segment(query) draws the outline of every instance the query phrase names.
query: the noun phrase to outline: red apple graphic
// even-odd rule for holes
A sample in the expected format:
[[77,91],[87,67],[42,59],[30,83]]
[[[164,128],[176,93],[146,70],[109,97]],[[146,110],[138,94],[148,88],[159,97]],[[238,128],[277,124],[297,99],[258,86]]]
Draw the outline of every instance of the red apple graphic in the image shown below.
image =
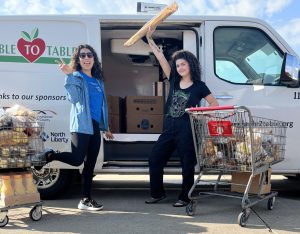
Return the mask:
[[37,28],[35,28],[31,33],[31,35],[24,31],[21,32],[21,37],[23,37],[19,39],[17,43],[17,47],[19,51],[23,56],[25,59],[32,63],[34,62],[44,53],[46,45],[44,41],[40,38],[38,38],[38,33],[39,33]]

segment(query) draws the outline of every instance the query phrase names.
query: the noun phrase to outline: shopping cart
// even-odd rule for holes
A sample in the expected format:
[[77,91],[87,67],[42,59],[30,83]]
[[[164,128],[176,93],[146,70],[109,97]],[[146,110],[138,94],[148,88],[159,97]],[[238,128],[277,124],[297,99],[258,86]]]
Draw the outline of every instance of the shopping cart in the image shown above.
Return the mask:
[[[270,169],[272,165],[281,161],[284,159],[286,139],[286,125],[280,121],[260,117],[252,116],[249,109],[243,106],[219,106],[215,107],[198,107],[186,109],[186,111],[189,115],[191,124],[199,174],[192,187],[189,193],[190,202],[186,209],[187,215],[194,215],[198,199],[208,196],[215,195],[241,199],[242,212],[238,215],[238,222],[241,226],[245,226],[251,212],[252,206],[264,200],[268,200],[267,206],[269,210],[272,210],[278,192],[271,192],[269,184],[269,192],[266,188],[266,180],[270,178]],[[212,191],[206,192],[200,192],[198,197],[192,195],[197,185],[201,182],[206,182],[200,178],[207,172],[217,172],[218,174],[216,181],[210,181],[214,185]],[[221,181],[222,175],[231,173],[235,174],[241,173],[250,177],[246,179],[246,184],[241,183],[235,184],[232,182]],[[257,190],[253,192],[252,184],[258,178]],[[227,185],[231,185],[231,191],[228,191]]]
[[0,200],[0,227],[4,227],[9,223],[8,210],[25,206],[26,207],[32,207],[29,213],[30,218],[35,221],[42,219],[42,201],[34,183],[31,171],[31,166],[41,166],[46,164],[44,153],[44,142],[43,135],[44,123],[38,122],[37,121],[31,122],[24,118],[19,118],[3,115],[0,119]]

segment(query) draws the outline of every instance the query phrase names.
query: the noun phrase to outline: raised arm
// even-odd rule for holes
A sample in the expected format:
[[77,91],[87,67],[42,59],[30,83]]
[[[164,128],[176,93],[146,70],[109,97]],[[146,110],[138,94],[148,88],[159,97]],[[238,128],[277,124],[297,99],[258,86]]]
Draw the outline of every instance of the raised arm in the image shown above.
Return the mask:
[[152,38],[152,35],[155,30],[156,29],[152,29],[150,27],[146,35],[148,43],[155,56],[158,60],[163,71],[168,79],[169,79],[171,71],[171,68],[168,62],[163,53],[160,49],[156,44]]

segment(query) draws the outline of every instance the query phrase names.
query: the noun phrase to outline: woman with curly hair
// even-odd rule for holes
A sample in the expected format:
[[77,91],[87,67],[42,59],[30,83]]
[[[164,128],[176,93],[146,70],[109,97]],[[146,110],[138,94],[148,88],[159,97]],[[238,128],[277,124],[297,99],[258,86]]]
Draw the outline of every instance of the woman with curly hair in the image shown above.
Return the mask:
[[185,109],[191,107],[199,106],[202,98],[206,100],[210,106],[215,106],[219,104],[203,81],[201,81],[201,75],[199,62],[195,56],[189,51],[181,50],[174,53],[172,57],[171,66],[162,52],[151,37],[154,31],[150,27],[147,34],[148,43],[170,83],[169,95],[166,104],[163,131],[153,148],[149,160],[150,187],[151,199],[144,201],[148,204],[154,204],[167,197],[163,185],[163,176],[164,168],[172,154],[176,149],[179,155],[182,169],[182,185],[181,192],[177,200],[173,205],[175,207],[181,207],[186,206],[189,202],[188,194],[194,182],[194,175],[196,162],[196,158],[190,121],[187,113],[185,113]]
[[50,162],[55,160],[63,162],[73,166],[79,166],[84,162],[84,167],[82,173],[82,197],[78,205],[78,209],[85,210],[100,210],[104,207],[91,198],[91,189],[93,173],[100,147],[101,141],[101,136],[100,131],[104,131],[107,139],[113,139],[113,134],[109,131],[108,122],[107,102],[105,94],[101,65],[94,49],[89,45],[79,45],[72,57],[69,65],[65,64],[63,60],[59,63],[60,70],[66,75],[64,88],[65,87],[68,99],[71,103],[70,120],[71,144],[71,152],[63,152],[57,153],[51,150],[46,153],[46,161]]

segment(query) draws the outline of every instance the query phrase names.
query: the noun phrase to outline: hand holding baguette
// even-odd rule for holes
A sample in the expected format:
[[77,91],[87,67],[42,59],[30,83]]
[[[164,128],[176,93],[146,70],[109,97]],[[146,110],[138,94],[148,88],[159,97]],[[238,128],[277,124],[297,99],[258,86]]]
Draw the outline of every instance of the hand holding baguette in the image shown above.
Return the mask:
[[157,46],[152,37],[153,32],[154,34],[155,29],[153,29],[150,27],[149,26],[146,36],[147,40],[150,47],[157,58],[160,59],[163,55],[164,57],[162,50]]
[[158,60],[162,69],[164,72],[167,78],[169,79],[171,71],[171,68],[165,56],[164,55],[162,50],[157,46],[155,42],[152,38],[152,34],[154,33],[155,29],[153,29],[150,27],[149,26],[146,36],[147,40],[149,45],[155,56]]
[[158,15],[154,17],[149,21],[136,33],[128,40],[124,43],[124,46],[128,47],[132,45],[138,41],[141,38],[146,35],[147,32],[149,28],[151,28],[155,29],[157,26],[159,24],[169,16],[175,12],[177,11],[178,7],[177,3],[175,2],[170,5],[164,8]]

